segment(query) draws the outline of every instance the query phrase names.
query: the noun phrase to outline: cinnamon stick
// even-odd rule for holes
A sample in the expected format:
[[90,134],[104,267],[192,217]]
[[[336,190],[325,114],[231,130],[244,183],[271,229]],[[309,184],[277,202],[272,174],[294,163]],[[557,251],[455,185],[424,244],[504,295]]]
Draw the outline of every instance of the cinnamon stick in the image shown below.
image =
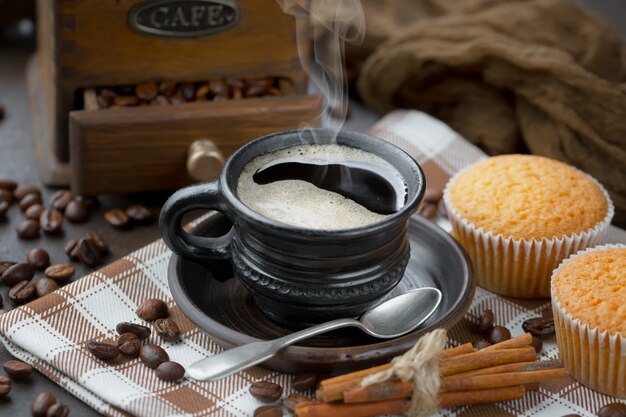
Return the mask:
[[358,403],[407,398],[411,397],[413,390],[413,385],[412,381],[387,381],[363,387],[356,387],[343,393],[343,399],[345,403]]
[[443,350],[438,355],[439,359],[443,359],[462,354],[471,353],[476,351],[471,343],[467,343],[456,347]]
[[439,396],[439,406],[442,408],[455,407],[465,405],[481,404],[522,398],[525,394],[526,390],[522,384],[517,386],[469,391],[462,391],[441,393]]
[[443,378],[440,383],[440,392],[465,391],[530,384],[547,380],[564,378],[568,375],[564,367],[554,369],[541,369],[533,371],[511,372],[491,375],[461,376],[456,376]]
[[524,334],[495,344],[482,349],[482,351],[491,351],[503,349],[519,348],[531,345],[532,341],[532,336],[529,332]]
[[[319,388],[316,392],[316,399],[325,402],[331,402],[343,399],[343,392],[347,391],[358,386],[365,377],[370,375],[390,368],[393,364],[389,363],[383,365],[342,375],[321,381]],[[440,360],[446,360],[450,358],[473,352],[475,351],[471,343],[467,343],[454,348],[444,350],[438,353]]]
[[294,413],[296,417],[370,417],[389,414],[403,414],[406,410],[407,404],[407,400],[394,400],[388,401],[358,404],[335,404],[313,403],[303,403],[296,406]]
[[533,347],[528,346],[523,348],[511,349],[506,349],[490,351],[481,350],[477,352],[455,356],[440,363],[440,374],[444,377],[468,371],[510,363],[523,362],[527,362],[536,360],[536,353]]
[[497,374],[509,372],[528,371],[543,369],[560,368],[564,366],[562,360],[556,359],[533,362],[524,362],[514,363],[479,369],[460,373],[454,375],[459,377],[463,376],[465,377],[479,375]]

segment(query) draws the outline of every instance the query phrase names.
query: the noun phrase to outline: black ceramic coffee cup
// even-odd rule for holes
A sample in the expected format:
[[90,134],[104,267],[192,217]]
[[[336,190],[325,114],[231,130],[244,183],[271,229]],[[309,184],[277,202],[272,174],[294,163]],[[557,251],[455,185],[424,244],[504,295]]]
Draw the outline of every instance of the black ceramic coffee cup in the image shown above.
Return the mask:
[[[202,262],[215,259],[230,259],[236,274],[250,291],[257,305],[269,317],[279,322],[298,327],[342,317],[357,317],[387,294],[401,279],[409,258],[408,221],[422,199],[425,189],[424,175],[416,161],[405,152],[390,143],[361,133],[341,131],[335,139],[331,131],[323,129],[310,129],[274,133],[252,141],[235,152],[226,162],[219,178],[211,182],[192,185],[173,194],[165,204],[161,213],[160,226],[165,241],[174,252],[183,257]],[[378,222],[355,228],[338,230],[321,230],[300,228],[265,217],[245,205],[237,196],[237,184],[240,173],[249,162],[259,155],[298,145],[334,143],[360,149],[380,157],[392,165],[404,179],[407,187],[406,204],[398,211]],[[216,238],[197,237],[182,230],[181,221],[184,213],[199,209],[217,210],[229,218],[233,226],[226,235]]]

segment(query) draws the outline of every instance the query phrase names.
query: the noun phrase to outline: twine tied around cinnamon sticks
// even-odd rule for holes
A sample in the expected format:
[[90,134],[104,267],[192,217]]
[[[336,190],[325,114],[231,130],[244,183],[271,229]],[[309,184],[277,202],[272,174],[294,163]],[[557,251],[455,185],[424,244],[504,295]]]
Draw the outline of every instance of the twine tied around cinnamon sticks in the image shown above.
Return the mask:
[[413,391],[410,403],[406,413],[410,417],[424,417],[435,413],[438,409],[438,395],[440,386],[439,365],[439,352],[444,348],[446,340],[446,330],[438,329],[425,335],[406,353],[393,359],[390,368],[368,376],[363,379],[360,385],[361,387],[384,382],[397,378],[401,380],[413,382]]

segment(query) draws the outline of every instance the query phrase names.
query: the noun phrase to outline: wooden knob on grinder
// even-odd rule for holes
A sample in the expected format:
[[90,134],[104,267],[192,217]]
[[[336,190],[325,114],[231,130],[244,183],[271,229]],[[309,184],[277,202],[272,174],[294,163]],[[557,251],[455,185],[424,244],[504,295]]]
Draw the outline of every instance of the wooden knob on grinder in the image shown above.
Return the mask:
[[187,171],[192,178],[198,181],[206,181],[214,178],[218,176],[224,164],[225,159],[222,153],[213,141],[206,139],[200,139],[193,142],[189,147],[187,161]]

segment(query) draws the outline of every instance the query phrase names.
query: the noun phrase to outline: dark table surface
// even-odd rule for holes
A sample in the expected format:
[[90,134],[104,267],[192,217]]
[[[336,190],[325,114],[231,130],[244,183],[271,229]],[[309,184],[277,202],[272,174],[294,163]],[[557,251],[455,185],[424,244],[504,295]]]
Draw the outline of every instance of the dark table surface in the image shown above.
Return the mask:
[[[24,75],[26,62],[34,50],[33,42],[0,36],[0,103],[5,106],[5,117],[0,123],[0,178],[11,178],[22,184],[34,184],[41,187],[45,202],[55,190],[41,186],[36,170],[30,112],[27,100]],[[10,209],[7,221],[0,221],[0,260],[23,261],[29,249],[42,246],[49,252],[53,263],[69,262],[63,250],[64,244],[67,240],[80,237],[88,231],[93,231],[103,236],[109,245],[112,253],[107,261],[112,261],[160,237],[156,223],[122,232],[113,229],[103,221],[103,212],[110,208],[127,206],[134,203],[141,203],[154,209],[156,214],[169,193],[153,193],[125,196],[100,196],[101,205],[88,222],[78,225],[65,222],[63,235],[56,237],[43,236],[34,240],[24,241],[17,238],[15,228],[24,217],[16,205]],[[34,372],[27,382],[13,383],[10,395],[0,400],[0,416],[21,417],[30,416],[31,401],[35,394],[44,391],[51,391],[59,401],[70,406],[72,416],[88,417],[100,415],[38,372]],[[602,15],[626,38],[626,7],[622,0],[607,0],[601,3],[590,0],[578,0]],[[374,115],[359,107],[351,105],[351,116],[346,125],[349,129],[365,131],[375,119]],[[0,286],[0,292],[4,299],[4,309],[11,309],[7,286]],[[91,271],[80,264],[72,263],[78,268],[74,280]],[[0,343],[0,363],[13,358]],[[38,272],[33,282],[43,273]],[[0,376],[5,373],[0,369]]]

